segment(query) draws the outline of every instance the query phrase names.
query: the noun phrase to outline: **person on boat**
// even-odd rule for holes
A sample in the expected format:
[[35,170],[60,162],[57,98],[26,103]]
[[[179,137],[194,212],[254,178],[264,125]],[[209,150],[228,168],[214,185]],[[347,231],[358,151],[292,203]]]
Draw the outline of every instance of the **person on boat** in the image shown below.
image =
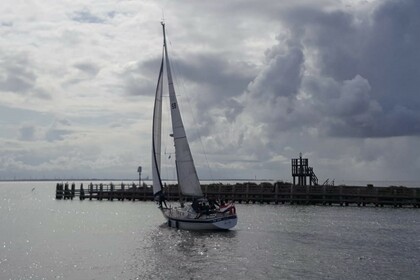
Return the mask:
[[200,209],[198,200],[195,198],[194,198],[191,207],[192,205],[193,210],[198,213],[200,212]]
[[209,206],[207,201],[203,201],[202,199],[194,199],[192,205],[193,210],[197,213],[196,219],[200,218],[203,214],[204,214],[208,215],[210,211],[209,210]]
[[216,210],[217,207],[221,207],[220,206],[217,202],[216,200],[212,199],[208,199],[209,204],[210,208],[211,211]]
[[159,194],[157,194],[159,201],[159,207],[162,208],[163,208],[163,203],[165,207],[165,208],[169,208],[167,206],[165,197],[163,192],[159,192]]
[[211,210],[210,209],[210,205],[208,201],[204,202],[203,205],[202,212],[207,215],[209,215]]

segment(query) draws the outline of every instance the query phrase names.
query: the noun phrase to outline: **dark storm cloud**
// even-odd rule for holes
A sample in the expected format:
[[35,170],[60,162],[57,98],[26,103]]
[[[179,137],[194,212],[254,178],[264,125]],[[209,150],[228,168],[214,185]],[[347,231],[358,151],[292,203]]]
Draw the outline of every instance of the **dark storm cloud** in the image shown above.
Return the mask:
[[418,48],[420,42],[420,1],[382,1],[368,18],[342,10],[327,11],[305,7],[294,8],[283,14],[282,23],[289,31],[288,35],[279,35],[279,47],[274,47],[267,55],[268,62],[248,88],[252,100],[272,100],[268,105],[273,114],[258,114],[259,121],[278,122],[277,128],[283,130],[299,127],[311,127],[332,136],[347,137],[383,137],[409,135],[420,135],[420,99],[419,95],[420,55]]
[[[198,54],[188,55],[188,57],[179,57],[171,60],[172,69],[175,79],[179,79],[178,84],[181,90],[178,94],[183,95],[182,90],[185,90],[183,82],[191,86],[191,91],[187,94],[192,97],[198,112],[197,120],[201,126],[206,126],[211,125],[214,121],[210,110],[214,108],[223,108],[225,117],[233,121],[237,115],[242,112],[243,106],[233,98],[241,95],[246,88],[255,70],[255,66],[250,65],[243,63],[237,63],[227,60],[221,55],[209,53],[200,53]],[[160,63],[160,58],[156,58],[130,66],[120,75],[124,81],[125,91],[130,95],[154,95],[158,70]]]
[[[234,121],[238,115],[242,112],[244,106],[235,99],[243,93],[255,73],[255,66],[240,62],[229,61],[225,56],[211,53],[202,53],[182,58],[175,59],[173,63],[175,74],[181,75],[182,79],[193,86],[188,94],[196,109],[197,113],[195,119],[197,126],[202,127],[201,131],[202,136],[210,132],[208,128],[212,127],[218,117],[223,117],[229,120],[229,122]],[[215,111],[221,111],[221,115]],[[191,140],[195,139],[194,135]]]
[[277,53],[272,57],[267,65],[259,74],[249,86],[249,90],[254,93],[256,98],[271,98],[273,102],[275,98],[281,96],[288,97],[292,97],[297,95],[301,81],[304,59],[302,50],[298,47],[293,46],[285,53]]
[[[224,54],[205,53],[191,54],[187,53],[182,57],[171,57],[171,64],[173,75],[181,78],[189,83],[200,85],[202,91],[204,91],[208,94],[214,94],[219,97],[223,96],[227,98],[240,95],[246,89],[247,85],[255,73],[255,66],[240,62],[235,62],[229,61]],[[137,64],[126,71],[124,75],[142,74],[154,81],[157,77],[161,59],[156,57],[141,64]]]
[[246,105],[244,112],[252,115],[257,124],[264,124],[267,134],[273,137],[279,132],[287,130],[301,129],[308,126],[313,125],[316,120],[311,109],[311,104],[306,101],[298,99],[298,95],[301,88],[303,76],[305,68],[305,59],[301,44],[297,41],[289,40],[281,47],[276,45],[266,53],[268,61],[253,81],[249,84],[244,102]]
[[363,53],[364,63],[361,68],[362,75],[366,75],[375,90],[374,94],[379,96],[381,103],[386,110],[393,110],[397,104],[412,110],[418,110],[420,103],[419,93],[420,61],[420,52],[418,47],[420,44],[420,2],[413,0],[407,0],[405,1],[389,1],[376,10],[373,16],[373,24],[368,43],[369,43]]
[[174,70],[180,73],[184,79],[196,84],[202,85],[204,89],[215,95],[227,97],[238,96],[245,90],[247,85],[251,78],[251,71],[253,70],[253,66],[240,63],[235,63],[226,59],[226,56],[216,54],[202,53],[201,54],[189,55],[180,59],[173,60],[173,66]]

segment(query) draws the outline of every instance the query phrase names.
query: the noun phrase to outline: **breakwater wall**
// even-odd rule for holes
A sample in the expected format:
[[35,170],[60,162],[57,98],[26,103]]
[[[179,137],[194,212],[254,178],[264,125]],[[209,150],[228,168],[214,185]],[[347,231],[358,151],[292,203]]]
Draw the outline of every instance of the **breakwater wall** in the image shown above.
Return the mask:
[[[228,200],[238,203],[258,203],[289,204],[312,205],[371,206],[382,207],[386,206],[401,207],[411,207],[420,208],[420,188],[410,188],[394,186],[389,187],[359,186],[332,186],[328,185],[302,186],[298,186],[287,183],[278,182],[274,183],[263,183],[259,184],[251,183],[223,184],[217,184],[201,185],[203,192],[208,198]],[[153,200],[153,192],[151,187],[146,185],[130,184],[92,184],[78,186],[74,183],[57,183],[56,188],[56,199],[72,199],[77,197],[81,200],[89,199],[104,200],[132,200],[149,201]],[[180,199],[180,194],[178,185],[167,185],[164,189],[166,199],[170,201],[176,201]]]

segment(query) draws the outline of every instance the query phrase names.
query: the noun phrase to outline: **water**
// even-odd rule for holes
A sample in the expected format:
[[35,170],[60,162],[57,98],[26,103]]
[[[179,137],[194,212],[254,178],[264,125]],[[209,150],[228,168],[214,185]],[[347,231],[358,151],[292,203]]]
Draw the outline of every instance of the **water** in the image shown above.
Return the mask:
[[181,231],[165,227],[162,215],[153,202],[107,201],[58,201],[54,199],[55,184],[51,182],[1,182],[0,187],[0,279],[420,279],[420,209],[414,209],[302,206],[276,205],[237,205],[239,219],[237,227],[233,231],[206,233]]

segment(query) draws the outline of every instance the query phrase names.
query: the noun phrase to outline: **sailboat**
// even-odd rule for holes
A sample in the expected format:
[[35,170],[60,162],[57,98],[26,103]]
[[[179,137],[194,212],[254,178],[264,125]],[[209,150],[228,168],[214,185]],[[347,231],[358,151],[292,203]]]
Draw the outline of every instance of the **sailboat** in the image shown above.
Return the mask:
[[[233,227],[237,224],[237,218],[236,209],[233,203],[218,203],[205,197],[202,191],[184,127],[177,99],[173,82],[166,40],[165,23],[162,21],[163,35],[163,46],[162,57],[156,90],[153,114],[152,137],[152,164],[153,190],[155,198],[159,203],[159,208],[166,219],[169,227],[190,230],[227,230]],[[173,134],[169,135],[174,139],[175,153],[175,164],[178,184],[182,197],[180,206],[172,207],[168,207],[165,200],[164,192],[161,175],[161,141],[163,81],[165,66],[168,84],[170,107]],[[183,204],[182,200],[191,201]]]

